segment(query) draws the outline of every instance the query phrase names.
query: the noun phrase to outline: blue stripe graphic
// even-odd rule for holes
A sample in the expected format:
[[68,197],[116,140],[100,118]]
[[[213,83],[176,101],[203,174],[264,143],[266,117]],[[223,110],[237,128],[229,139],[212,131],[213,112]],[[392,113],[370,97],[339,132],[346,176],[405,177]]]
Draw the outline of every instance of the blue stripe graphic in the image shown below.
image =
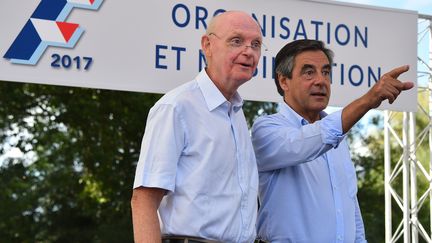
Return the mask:
[[[33,24],[30,19],[29,19],[8,50],[3,57],[10,60],[11,63],[28,64],[32,65],[36,64],[48,46],[56,46],[60,47],[73,48],[81,36],[84,31],[81,27],[77,28],[67,43],[61,43],[45,41],[42,41]],[[74,7],[79,8],[95,10],[99,8],[103,1],[104,0],[97,0],[91,5],[68,3],[67,0],[41,0],[41,1],[31,16],[31,18],[52,21],[64,22]]]

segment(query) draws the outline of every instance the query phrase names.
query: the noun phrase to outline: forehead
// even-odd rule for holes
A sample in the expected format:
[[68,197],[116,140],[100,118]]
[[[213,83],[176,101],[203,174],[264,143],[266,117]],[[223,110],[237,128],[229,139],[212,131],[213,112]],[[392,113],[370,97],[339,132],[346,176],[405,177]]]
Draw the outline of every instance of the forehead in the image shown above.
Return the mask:
[[256,38],[262,39],[261,30],[257,23],[250,16],[242,15],[238,15],[232,14],[220,19],[215,27],[215,31],[224,35],[240,35],[255,39]]
[[326,66],[330,64],[329,60],[323,51],[318,50],[314,51],[305,51],[299,54],[295,57],[295,67],[301,68],[306,65],[323,68],[321,67]]

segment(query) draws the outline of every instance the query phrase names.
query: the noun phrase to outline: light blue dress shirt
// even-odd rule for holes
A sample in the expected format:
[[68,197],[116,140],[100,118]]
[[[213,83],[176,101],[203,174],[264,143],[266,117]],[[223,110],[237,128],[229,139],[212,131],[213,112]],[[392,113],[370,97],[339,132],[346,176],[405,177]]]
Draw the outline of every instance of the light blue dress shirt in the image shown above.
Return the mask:
[[203,70],[195,79],[169,92],[158,101],[149,113],[134,182],[134,187],[153,187],[167,189],[168,193],[163,199],[158,211],[160,217],[162,234],[187,235],[225,242],[253,242],[256,235],[256,229],[258,178],[257,167],[249,132],[242,108],[243,101],[237,93],[229,103]]
[[257,160],[260,180],[259,191],[260,207],[257,224],[258,236],[273,243],[279,242],[288,243],[329,243],[338,242],[350,243],[366,242],[363,223],[357,199],[357,182],[355,169],[351,160],[347,144],[342,133],[341,110],[327,116],[323,111],[321,115],[322,119],[314,123],[310,124],[293,110],[286,103],[281,103],[279,112],[275,114],[258,118],[254,124],[252,131],[252,138]]

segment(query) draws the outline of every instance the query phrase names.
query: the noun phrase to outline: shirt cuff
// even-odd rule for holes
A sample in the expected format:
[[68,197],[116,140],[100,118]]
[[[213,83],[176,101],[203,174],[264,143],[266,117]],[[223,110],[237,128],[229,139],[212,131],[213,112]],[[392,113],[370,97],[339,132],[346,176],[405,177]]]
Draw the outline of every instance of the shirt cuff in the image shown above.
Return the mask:
[[328,115],[321,120],[321,136],[322,134],[323,143],[333,146],[333,148],[337,148],[340,142],[344,139],[346,134],[343,134],[342,127],[342,110],[340,110]]

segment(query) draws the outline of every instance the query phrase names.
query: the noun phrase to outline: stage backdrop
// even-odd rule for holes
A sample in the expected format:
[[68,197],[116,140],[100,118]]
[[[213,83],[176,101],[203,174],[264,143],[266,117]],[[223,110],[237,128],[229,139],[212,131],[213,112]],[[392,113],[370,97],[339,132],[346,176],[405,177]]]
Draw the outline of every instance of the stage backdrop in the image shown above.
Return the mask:
[[[324,41],[336,53],[332,82],[331,106],[343,106],[367,91],[382,75],[394,67],[409,63],[411,70],[402,76],[402,80],[416,81],[417,45],[417,12],[324,1],[268,0],[181,0],[131,0],[127,1],[111,0],[0,0],[0,80],[108,89],[163,93],[193,78],[205,65],[204,58],[200,51],[200,38],[212,16],[226,10],[242,10],[248,12],[260,23],[268,51],[263,51],[254,79],[242,86],[239,93],[246,99],[264,101],[281,101],[274,84],[272,71],[274,56],[283,45],[295,39],[318,39]],[[417,89],[403,93],[393,105],[384,104],[381,108],[402,111],[416,111]]]

